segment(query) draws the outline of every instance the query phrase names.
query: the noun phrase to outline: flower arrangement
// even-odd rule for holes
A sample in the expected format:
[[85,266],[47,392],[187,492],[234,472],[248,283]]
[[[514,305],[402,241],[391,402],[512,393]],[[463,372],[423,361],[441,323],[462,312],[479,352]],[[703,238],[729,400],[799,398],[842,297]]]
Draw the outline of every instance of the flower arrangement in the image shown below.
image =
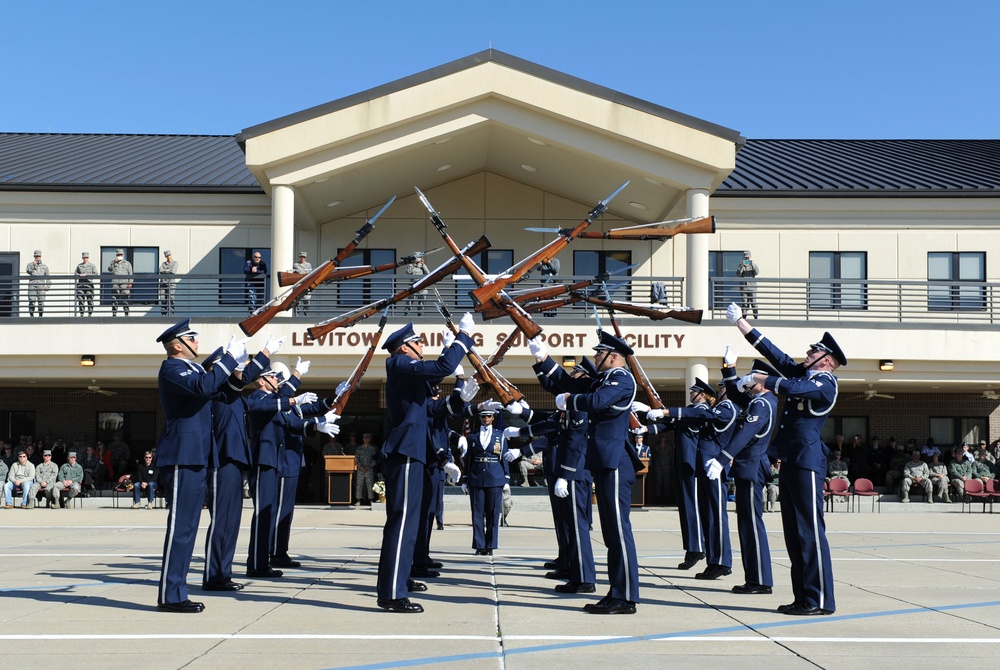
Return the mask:
[[379,480],[373,485],[372,490],[375,494],[384,498],[386,489],[384,480]]

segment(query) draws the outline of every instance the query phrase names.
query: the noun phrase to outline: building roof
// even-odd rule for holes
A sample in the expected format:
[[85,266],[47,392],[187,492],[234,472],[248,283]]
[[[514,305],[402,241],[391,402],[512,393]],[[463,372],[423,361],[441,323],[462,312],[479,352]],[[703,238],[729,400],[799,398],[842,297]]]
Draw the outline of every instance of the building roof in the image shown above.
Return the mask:
[[712,196],[822,197],[841,196],[857,197],[862,196],[885,197],[976,196],[997,197],[1000,193],[1000,140],[749,140],[737,155],[736,168]]
[[233,136],[68,134],[0,133],[0,190],[100,190],[123,191],[226,192],[261,193],[262,189],[246,165],[245,156]]

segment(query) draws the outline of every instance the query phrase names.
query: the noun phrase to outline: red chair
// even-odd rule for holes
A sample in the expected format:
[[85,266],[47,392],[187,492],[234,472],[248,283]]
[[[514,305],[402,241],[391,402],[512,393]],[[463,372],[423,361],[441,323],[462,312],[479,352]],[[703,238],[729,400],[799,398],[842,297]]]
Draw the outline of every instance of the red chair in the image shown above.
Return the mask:
[[833,479],[825,483],[824,490],[824,497],[827,502],[828,511],[834,512],[834,496],[842,496],[847,503],[849,508],[849,481],[842,479]]
[[992,512],[992,501],[1000,501],[1000,481],[993,479],[986,482],[985,490],[991,495],[991,514]]
[[990,505],[990,509],[992,514],[992,504],[993,502],[992,495],[984,490],[984,486],[982,481],[978,479],[969,479],[964,482],[965,486],[965,494],[963,497],[963,513],[968,502],[970,513],[972,503],[976,500],[981,500],[983,503],[983,512],[985,513],[987,501]]
[[860,497],[872,497],[872,511],[874,512],[876,508],[876,501],[878,504],[878,511],[880,511],[881,494],[875,490],[872,481],[866,478],[859,478],[854,481],[853,485],[852,500],[854,500],[855,510],[859,512],[859,504],[856,499]]

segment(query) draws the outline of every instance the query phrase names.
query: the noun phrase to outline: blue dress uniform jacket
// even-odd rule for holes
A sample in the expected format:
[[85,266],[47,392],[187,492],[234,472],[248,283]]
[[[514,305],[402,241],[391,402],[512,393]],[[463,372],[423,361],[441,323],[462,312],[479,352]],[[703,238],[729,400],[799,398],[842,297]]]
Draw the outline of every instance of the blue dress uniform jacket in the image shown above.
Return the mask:
[[791,566],[791,578],[795,604],[835,612],[835,603],[831,556],[825,532],[823,486],[828,450],[820,438],[822,427],[837,398],[837,379],[828,371],[812,372],[793,360],[753,328],[745,337],[786,379],[770,376],[766,378],[765,386],[773,391],[787,395],[772,449],[782,462],[779,486],[783,532]]
[[497,549],[500,519],[502,515],[502,488],[509,483],[509,466],[504,457],[508,449],[502,426],[495,425],[490,428],[488,440],[484,445],[481,429],[474,431],[467,437],[468,447],[465,462],[465,474],[463,481],[468,485],[470,501],[473,535],[471,547],[478,550]]
[[158,445],[157,464],[160,469],[169,508],[158,591],[158,604],[178,604],[188,600],[186,580],[196,538],[201,510],[205,495],[205,471],[213,450],[211,397],[229,378],[236,365],[232,356],[224,354],[211,372],[206,372],[198,365],[182,358],[168,358],[161,365],[158,377],[159,394],[165,417],[165,426]]

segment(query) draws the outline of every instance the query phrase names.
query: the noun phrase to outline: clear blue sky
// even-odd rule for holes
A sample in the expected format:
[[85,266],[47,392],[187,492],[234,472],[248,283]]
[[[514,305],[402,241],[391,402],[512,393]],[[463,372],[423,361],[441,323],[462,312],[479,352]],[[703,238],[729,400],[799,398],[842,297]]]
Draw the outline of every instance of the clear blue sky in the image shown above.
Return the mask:
[[247,127],[326,102],[478,52],[489,47],[735,130],[750,138],[896,139],[901,138],[998,138],[1000,1],[958,0],[717,1],[563,2],[504,0],[490,2],[270,0],[174,2],[35,0],[6,4],[2,16],[0,103],[0,132],[234,134]]

